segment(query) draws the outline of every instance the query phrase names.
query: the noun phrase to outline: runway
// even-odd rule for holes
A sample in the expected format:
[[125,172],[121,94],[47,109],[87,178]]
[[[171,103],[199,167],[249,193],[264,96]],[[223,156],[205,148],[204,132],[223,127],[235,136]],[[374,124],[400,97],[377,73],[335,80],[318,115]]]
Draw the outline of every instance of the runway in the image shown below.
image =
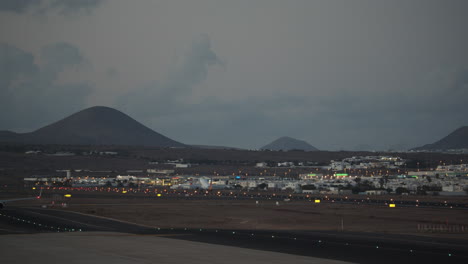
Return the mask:
[[[283,263],[289,261],[300,263],[338,263],[330,260],[360,263],[468,263],[468,248],[462,241],[381,234],[371,234],[344,232],[290,231],[198,229],[165,229],[157,228],[157,223],[153,226],[143,226],[111,219],[57,210],[19,207],[11,207],[0,212],[0,237],[2,256],[7,259],[20,255],[19,263],[29,262],[30,253],[46,251],[45,259],[64,252],[75,252],[74,258],[80,259],[81,252],[93,255],[102,262],[127,263],[149,263],[151,258],[164,257],[160,260],[165,263],[230,263],[224,260],[232,260],[239,264],[240,259],[230,253],[245,254],[244,263],[264,263],[268,259],[268,263]],[[107,253],[126,244],[129,250],[116,250],[116,255]],[[25,242],[24,247],[19,247],[20,240]],[[67,263],[76,263],[85,261],[71,262],[67,258]],[[115,247],[110,246],[115,242]],[[145,256],[140,258],[140,253]]]
[[154,235],[133,235],[121,233],[83,232],[84,233],[36,234],[27,236],[23,235],[10,235],[0,236],[2,244],[1,252],[2,256],[2,263],[109,263],[117,264],[138,263],[192,263],[196,264],[217,263],[260,263],[269,264],[294,262],[300,264],[304,263],[331,264],[346,264],[347,262],[265,251],[210,244],[165,238]]
[[[320,199],[322,203],[351,204],[357,204],[378,205],[387,207],[389,203],[394,203],[399,207],[442,208],[468,210],[468,205],[464,202],[437,201],[401,200],[380,199],[377,197],[372,197],[372,199],[364,198],[336,196],[312,195],[309,198],[308,195],[294,194],[295,195],[283,194],[247,193],[239,191],[232,191],[206,192],[195,190],[156,190],[152,192],[147,192],[143,190],[134,189],[125,194],[121,193],[121,190],[116,188],[112,191],[107,192],[107,188],[100,188],[96,190],[93,188],[77,188],[63,187],[59,190],[54,190],[63,193],[72,193],[74,198],[98,199],[105,197],[110,197],[122,199],[133,199],[137,198],[143,200],[240,200],[255,200],[266,201],[270,200],[277,201],[283,201],[286,199],[293,201],[312,201],[316,199]],[[47,193],[42,196],[49,198],[50,194]],[[158,197],[156,193],[162,194]]]

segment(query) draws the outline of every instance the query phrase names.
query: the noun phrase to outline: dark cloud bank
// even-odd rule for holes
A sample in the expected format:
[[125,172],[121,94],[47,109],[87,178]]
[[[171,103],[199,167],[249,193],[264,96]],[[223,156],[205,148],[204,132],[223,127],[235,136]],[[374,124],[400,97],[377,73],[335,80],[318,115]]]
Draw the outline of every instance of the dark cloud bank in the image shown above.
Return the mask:
[[100,5],[102,2],[102,0],[2,0],[0,3],[0,11],[17,13],[36,12],[42,13],[48,11],[56,11],[63,14],[69,14],[77,12],[88,12]]
[[[321,149],[347,149],[368,143],[367,149],[389,149],[391,145],[377,146],[371,142],[392,142],[399,149],[418,146],[408,135],[425,137],[424,127],[431,127],[435,130],[439,129],[441,137],[447,135],[447,126],[455,124],[454,129],[465,124],[468,110],[465,105],[468,97],[468,70],[456,69],[441,77],[436,75],[426,85],[422,84],[417,93],[405,94],[391,91],[365,94],[359,92],[314,96],[313,90],[306,96],[288,94],[287,89],[282,93],[270,94],[259,97],[249,97],[239,101],[223,97],[211,97],[206,95],[197,101],[193,101],[191,94],[196,85],[202,85],[207,78],[210,67],[224,67],[224,63],[213,50],[208,35],[201,35],[195,38],[179,64],[175,65],[166,77],[149,83],[142,87],[134,87],[132,92],[119,98],[114,106],[158,131],[182,142],[257,148],[283,135],[304,139]],[[80,50],[69,43],[56,43],[43,47],[38,56],[5,43],[0,43],[0,117],[1,129],[28,131],[57,120],[86,107],[86,99],[91,96],[94,89],[90,82],[60,82],[60,74],[71,70],[80,70],[87,62]],[[361,139],[350,143],[349,138]],[[369,138],[363,138],[363,130]],[[440,79],[447,81],[438,83]]]
[[207,78],[208,72],[208,67],[216,65],[225,65],[212,50],[211,47],[210,38],[206,35],[201,35],[193,40],[191,47],[184,56],[182,62],[171,70],[166,78],[146,84],[144,87],[135,89],[130,93],[118,99],[117,106],[125,112],[132,113],[139,116],[153,117],[187,111],[188,106],[183,102],[184,96],[190,95],[194,86],[201,84]]
[[68,43],[56,43],[43,47],[39,56],[34,56],[33,54],[5,43],[0,43],[0,113],[0,119],[1,129],[19,128],[21,130],[27,130],[41,126],[79,110],[84,107],[86,97],[92,92],[92,86],[86,82],[80,82],[64,83],[59,81],[59,75],[64,71],[77,69],[84,64],[85,60],[79,49]]
[[[367,150],[392,149],[402,150],[417,146],[419,142],[414,143],[414,137],[425,137],[424,129],[428,127],[441,131],[441,136],[448,132],[447,127],[455,123],[454,129],[466,123],[467,110],[465,106],[468,95],[468,72],[464,69],[456,69],[443,76],[435,76],[427,83],[422,83],[410,93],[378,90],[365,93],[358,91],[343,92],[339,94],[315,96],[312,87],[310,93],[304,96],[288,93],[286,89],[281,93],[246,98],[240,101],[234,101],[227,98],[206,96],[198,102],[189,101],[193,87],[201,84],[207,77],[209,67],[223,64],[211,48],[209,36],[203,35],[193,42],[182,63],[173,69],[167,77],[136,89],[118,100],[117,107],[133,116],[140,117],[157,130],[172,127],[165,133],[188,143],[200,143],[223,144],[226,140],[226,135],[230,135],[230,141],[233,146],[245,147],[249,145],[254,148],[284,135],[307,139],[312,144],[325,149],[320,143],[327,145],[332,149],[362,149],[363,144],[368,144]],[[448,79],[448,83],[440,82],[440,79]],[[350,143],[349,138],[359,139]],[[439,124],[434,124],[434,120],[438,120]],[[375,142],[382,142],[378,146]]]

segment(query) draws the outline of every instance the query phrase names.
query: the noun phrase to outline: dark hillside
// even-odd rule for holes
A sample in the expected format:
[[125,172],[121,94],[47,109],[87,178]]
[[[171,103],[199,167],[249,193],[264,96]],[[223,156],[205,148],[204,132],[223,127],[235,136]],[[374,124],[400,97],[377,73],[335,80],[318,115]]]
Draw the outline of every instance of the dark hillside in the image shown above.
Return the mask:
[[52,124],[39,129],[33,132],[21,134],[5,131],[0,131],[0,142],[9,143],[40,144],[87,145],[126,145],[141,146],[164,147],[184,147],[184,144],[177,142],[154,131],[138,122],[127,115],[113,108],[97,106],[83,110],[70,116]]
[[418,147],[413,150],[440,150],[457,149],[461,149],[468,148],[468,126],[464,126],[459,128],[447,136],[436,142],[432,144],[428,144],[421,147]]
[[318,151],[318,149],[314,147],[305,141],[299,140],[289,137],[282,137],[262,147],[261,149],[266,150],[272,150],[277,151],[281,150],[285,151],[292,150],[315,151]]

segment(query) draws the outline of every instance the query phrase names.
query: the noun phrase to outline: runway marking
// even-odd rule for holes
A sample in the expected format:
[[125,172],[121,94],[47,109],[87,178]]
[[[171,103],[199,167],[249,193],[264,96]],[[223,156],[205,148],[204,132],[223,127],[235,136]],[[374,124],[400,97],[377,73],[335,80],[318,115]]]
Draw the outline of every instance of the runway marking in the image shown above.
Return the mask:
[[82,234],[84,236],[107,236],[111,237],[113,236],[117,237],[136,236],[148,236],[161,237],[178,236],[182,236],[193,235],[191,234],[97,234],[83,233],[79,233]]
[[15,230],[7,229],[0,228],[0,231],[10,232],[17,233],[23,233],[23,232]]
[[32,214],[47,216],[53,218],[62,220],[74,223],[81,225],[92,227],[99,229],[109,229],[107,228],[102,226],[92,225],[94,224],[85,223],[74,220],[70,220],[70,219],[57,216],[44,213],[36,212],[38,211],[33,211],[29,210],[28,212]]
[[[152,228],[150,229],[158,228],[154,226],[145,225],[127,221],[122,220],[114,218],[102,216],[97,215],[89,214],[73,211],[67,211],[67,212],[80,215],[84,215],[85,216],[99,218],[112,221],[124,223],[147,228]],[[60,210],[53,210],[63,212]]]

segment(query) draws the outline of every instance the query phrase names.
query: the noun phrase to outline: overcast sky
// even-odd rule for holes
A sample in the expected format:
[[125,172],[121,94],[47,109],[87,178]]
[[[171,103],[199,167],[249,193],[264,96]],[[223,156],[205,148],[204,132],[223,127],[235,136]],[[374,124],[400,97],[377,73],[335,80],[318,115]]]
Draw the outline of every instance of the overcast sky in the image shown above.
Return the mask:
[[187,144],[221,145],[246,148],[258,148],[281,136],[289,136],[304,140],[321,150],[408,148],[434,142],[457,128],[468,124],[468,1],[439,0],[386,1],[238,0],[168,0],[164,1],[90,0],[1,0],[0,5],[0,129],[27,133],[89,106],[102,105],[118,109],[160,133]]

